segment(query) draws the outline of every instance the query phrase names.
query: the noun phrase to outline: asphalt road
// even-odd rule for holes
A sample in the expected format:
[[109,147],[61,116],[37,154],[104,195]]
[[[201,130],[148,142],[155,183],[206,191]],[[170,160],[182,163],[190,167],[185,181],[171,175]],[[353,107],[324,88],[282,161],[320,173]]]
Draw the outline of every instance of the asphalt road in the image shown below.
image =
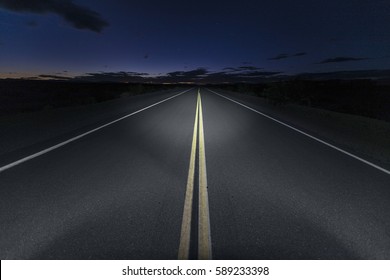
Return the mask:
[[[200,89],[200,99],[196,88],[106,126],[62,146],[0,171],[0,259],[165,259],[190,258],[236,259],[390,259],[390,175],[378,169],[205,89]],[[40,150],[23,155],[26,157]]]

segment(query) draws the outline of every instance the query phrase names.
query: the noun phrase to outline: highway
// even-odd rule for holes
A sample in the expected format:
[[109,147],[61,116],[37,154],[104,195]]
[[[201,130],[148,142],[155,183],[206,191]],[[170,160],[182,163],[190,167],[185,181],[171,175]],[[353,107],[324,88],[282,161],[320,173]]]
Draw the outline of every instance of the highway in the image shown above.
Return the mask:
[[390,259],[390,172],[344,151],[331,144],[312,137],[283,123],[263,115],[249,106],[209,89],[197,87],[172,94],[121,117],[22,155],[0,166],[0,259],[9,259]]

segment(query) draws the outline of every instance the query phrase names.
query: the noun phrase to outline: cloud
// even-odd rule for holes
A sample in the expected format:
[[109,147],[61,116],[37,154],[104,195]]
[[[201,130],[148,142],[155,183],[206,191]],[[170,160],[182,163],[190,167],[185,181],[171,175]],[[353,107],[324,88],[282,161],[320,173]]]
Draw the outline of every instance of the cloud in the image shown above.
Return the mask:
[[[200,73],[199,69],[206,69],[204,68],[200,68],[189,71],[179,71],[170,73],[182,73],[178,75],[174,74],[169,75],[160,72],[157,76],[152,76],[146,73],[130,72],[110,72],[90,73],[72,78],[60,75],[43,74],[35,77],[23,77],[19,79],[28,80],[61,80],[94,82],[135,83],[197,83],[201,83],[205,84],[210,83],[262,83],[271,81],[288,80],[293,79],[316,80],[349,79],[384,79],[388,80],[390,76],[390,69],[386,70],[368,70],[344,71],[321,73],[303,73],[295,75],[280,75],[284,72],[260,71],[256,71],[236,73],[223,71],[215,72],[210,72],[206,70],[207,74],[195,75]],[[19,74],[15,72],[8,72],[8,75]]]
[[305,52],[300,52],[298,53],[293,54],[295,55],[291,55],[294,57],[304,56],[308,54]]
[[47,79],[62,80],[70,80],[73,78],[63,76],[55,75],[51,75],[41,74],[43,75],[39,75],[38,77],[43,79]]
[[254,66],[240,66],[239,69],[247,71],[250,71],[259,70],[263,68],[259,68]]
[[27,12],[40,14],[51,13],[57,14],[77,29],[85,29],[100,33],[104,28],[108,26],[108,22],[101,18],[101,16],[96,12],[85,7],[76,4],[71,0],[0,0],[0,7],[13,11],[20,12]]
[[[217,83],[221,83],[262,82],[283,72],[260,71],[261,68],[251,66],[250,68],[255,70],[249,70],[245,69],[237,72],[225,71],[210,71],[206,68],[202,67],[187,71],[177,71],[166,73],[167,74],[160,73],[156,76],[147,73],[135,72],[110,72],[88,73],[71,78],[61,73],[49,74],[44,74],[34,77],[38,79],[65,80],[77,81],[100,82],[138,83]],[[227,67],[233,69],[240,69],[243,67]]]
[[239,67],[227,67],[223,68],[224,71],[231,72],[250,71],[254,71],[263,69],[264,68],[260,68],[255,66],[241,66]]
[[234,67],[226,67],[222,69],[225,71],[233,72],[237,71],[241,71]]
[[191,79],[197,79],[202,77],[208,74],[208,70],[205,68],[198,68],[193,70],[187,71],[178,71],[167,73],[167,76],[170,77],[177,77]]
[[268,59],[269,60],[279,60],[288,58],[290,56],[287,54],[280,54],[276,56]]
[[155,77],[153,81],[156,82],[198,82],[207,83],[244,82],[258,82],[272,76],[277,75],[283,72],[260,71],[261,68],[253,66],[242,66],[240,67],[225,67],[222,71],[216,72],[212,72],[203,67],[188,71],[177,71],[168,73],[164,76]]
[[334,57],[336,58],[332,58],[326,59],[318,63],[319,64],[336,63],[347,62],[356,61],[367,60],[368,58],[349,57]]
[[268,59],[269,60],[276,60],[287,59],[293,57],[298,57],[307,55],[307,53],[305,52],[300,52],[298,53],[292,54],[292,55],[284,53]]
[[261,77],[272,76],[283,73],[283,72],[264,71],[263,71],[254,71],[245,73],[241,74],[238,74],[239,77]]
[[126,72],[123,71],[119,72],[109,72],[91,73],[87,73],[84,75],[75,77],[74,80],[79,80],[95,82],[143,82],[145,81],[145,77],[149,75],[148,73],[130,72]]

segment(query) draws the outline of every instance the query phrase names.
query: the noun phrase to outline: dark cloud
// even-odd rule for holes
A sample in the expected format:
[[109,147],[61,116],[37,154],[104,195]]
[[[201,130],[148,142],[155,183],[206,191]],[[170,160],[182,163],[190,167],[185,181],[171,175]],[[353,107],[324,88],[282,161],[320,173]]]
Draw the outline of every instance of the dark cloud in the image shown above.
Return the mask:
[[[209,72],[204,68],[200,68],[189,71],[185,71],[171,72],[170,75],[161,73],[156,76],[151,76],[147,73],[129,72],[110,72],[90,73],[72,78],[59,75],[52,75],[44,74],[33,77],[24,77],[20,79],[28,80],[47,79],[60,80],[98,82],[140,83],[201,83],[205,84],[210,83],[260,83],[273,81],[288,80],[292,79],[319,80],[346,79],[384,79],[388,80],[390,76],[390,70],[370,70],[344,71],[321,73],[303,73],[295,75],[282,75],[283,72],[261,71],[256,71],[236,73],[223,71],[215,72]],[[206,74],[198,74],[202,72],[198,69],[202,69],[203,73],[206,71]],[[17,74],[14,72],[9,72],[9,74]]]
[[300,52],[298,53],[293,54],[295,55],[291,55],[294,57],[304,56],[308,54],[305,52]]
[[225,71],[233,72],[237,71],[241,71],[234,67],[226,67],[222,69]]
[[130,72],[126,72],[123,71],[119,72],[109,72],[91,73],[87,73],[84,75],[73,78],[75,80],[79,80],[95,82],[143,82],[145,81],[145,77],[149,75],[148,73]]
[[[224,83],[228,82],[232,83],[249,82],[260,82],[282,73],[280,72],[274,72],[254,70],[249,70],[234,72],[228,71],[212,72],[202,67],[187,71],[176,71],[163,74],[161,73],[157,76],[151,76],[146,73],[130,72],[111,72],[89,73],[73,78],[73,80],[80,80],[94,82],[117,82],[140,83],[220,83]],[[54,78],[54,76],[42,75],[41,78]],[[230,67],[233,69],[240,69],[240,67]],[[261,69],[254,67],[250,69]]]
[[222,69],[225,71],[232,72],[249,71],[254,71],[263,69],[264,68],[260,68],[255,66],[241,66],[239,67],[226,67]]
[[283,73],[284,72],[280,72],[262,71],[251,71],[253,72],[248,72],[240,74],[237,75],[240,77],[261,77],[272,76]]
[[263,68],[259,68],[254,66],[240,66],[239,69],[249,71],[259,70]]
[[72,79],[72,78],[56,75],[51,75],[41,74],[43,75],[39,75],[38,78],[47,79],[62,80],[68,80]]
[[208,74],[208,70],[205,68],[198,68],[193,70],[187,71],[178,71],[167,73],[167,76],[170,77],[177,77],[191,79],[197,79],[203,77],[203,76]]
[[355,61],[367,60],[368,58],[349,57],[334,57],[336,58],[332,58],[326,59],[318,63],[319,64],[336,63],[348,62]]
[[200,68],[188,71],[177,71],[168,73],[164,76],[155,77],[154,81],[167,82],[195,82],[210,83],[243,82],[257,82],[282,73],[283,72],[279,72],[259,71],[260,68],[252,66],[244,66],[240,67],[227,67],[222,70],[224,71],[215,72],[211,72],[204,68]]
[[13,11],[20,12],[28,12],[41,14],[48,13],[54,13],[60,16],[68,22],[74,27],[78,29],[87,29],[99,33],[109,25],[98,13],[85,7],[76,4],[69,0],[0,0],[0,7]]
[[293,57],[298,57],[307,55],[307,53],[305,52],[300,52],[298,53],[292,54],[292,55],[284,53],[268,59],[269,60],[278,60],[287,59]]
[[287,54],[280,54],[274,57],[268,59],[270,60],[279,60],[288,58],[290,56]]
[[24,77],[18,78],[21,80],[40,80],[42,79],[36,76],[32,76],[30,77]]

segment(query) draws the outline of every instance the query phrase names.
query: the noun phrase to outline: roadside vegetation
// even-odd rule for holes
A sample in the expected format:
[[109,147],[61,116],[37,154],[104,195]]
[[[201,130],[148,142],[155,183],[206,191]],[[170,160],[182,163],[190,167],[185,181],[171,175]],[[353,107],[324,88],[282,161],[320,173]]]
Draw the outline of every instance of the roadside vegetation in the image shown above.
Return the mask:
[[[319,81],[295,79],[291,80],[257,84],[238,84],[209,85],[212,87],[260,97],[270,104],[282,108],[289,104],[295,104],[337,112],[390,121],[390,85],[381,85],[372,80],[333,80]],[[84,105],[98,103],[113,99],[144,94],[148,92],[173,89],[181,85],[108,83],[74,82],[62,81],[12,80],[0,80],[0,116],[5,115],[44,110],[49,110],[55,108]]]
[[267,102],[276,106],[284,106],[288,104],[296,104],[305,106],[361,116],[390,121],[390,85],[378,85],[372,80],[338,80],[318,81],[296,80],[291,80],[260,84],[242,84],[220,85],[218,88],[261,97],[267,100]]
[[54,108],[84,105],[102,102],[113,99],[144,94],[148,92],[173,89],[177,85],[143,84],[107,83],[72,82],[62,81],[45,81],[23,80],[0,80],[0,116],[21,113],[45,110],[49,110]]

